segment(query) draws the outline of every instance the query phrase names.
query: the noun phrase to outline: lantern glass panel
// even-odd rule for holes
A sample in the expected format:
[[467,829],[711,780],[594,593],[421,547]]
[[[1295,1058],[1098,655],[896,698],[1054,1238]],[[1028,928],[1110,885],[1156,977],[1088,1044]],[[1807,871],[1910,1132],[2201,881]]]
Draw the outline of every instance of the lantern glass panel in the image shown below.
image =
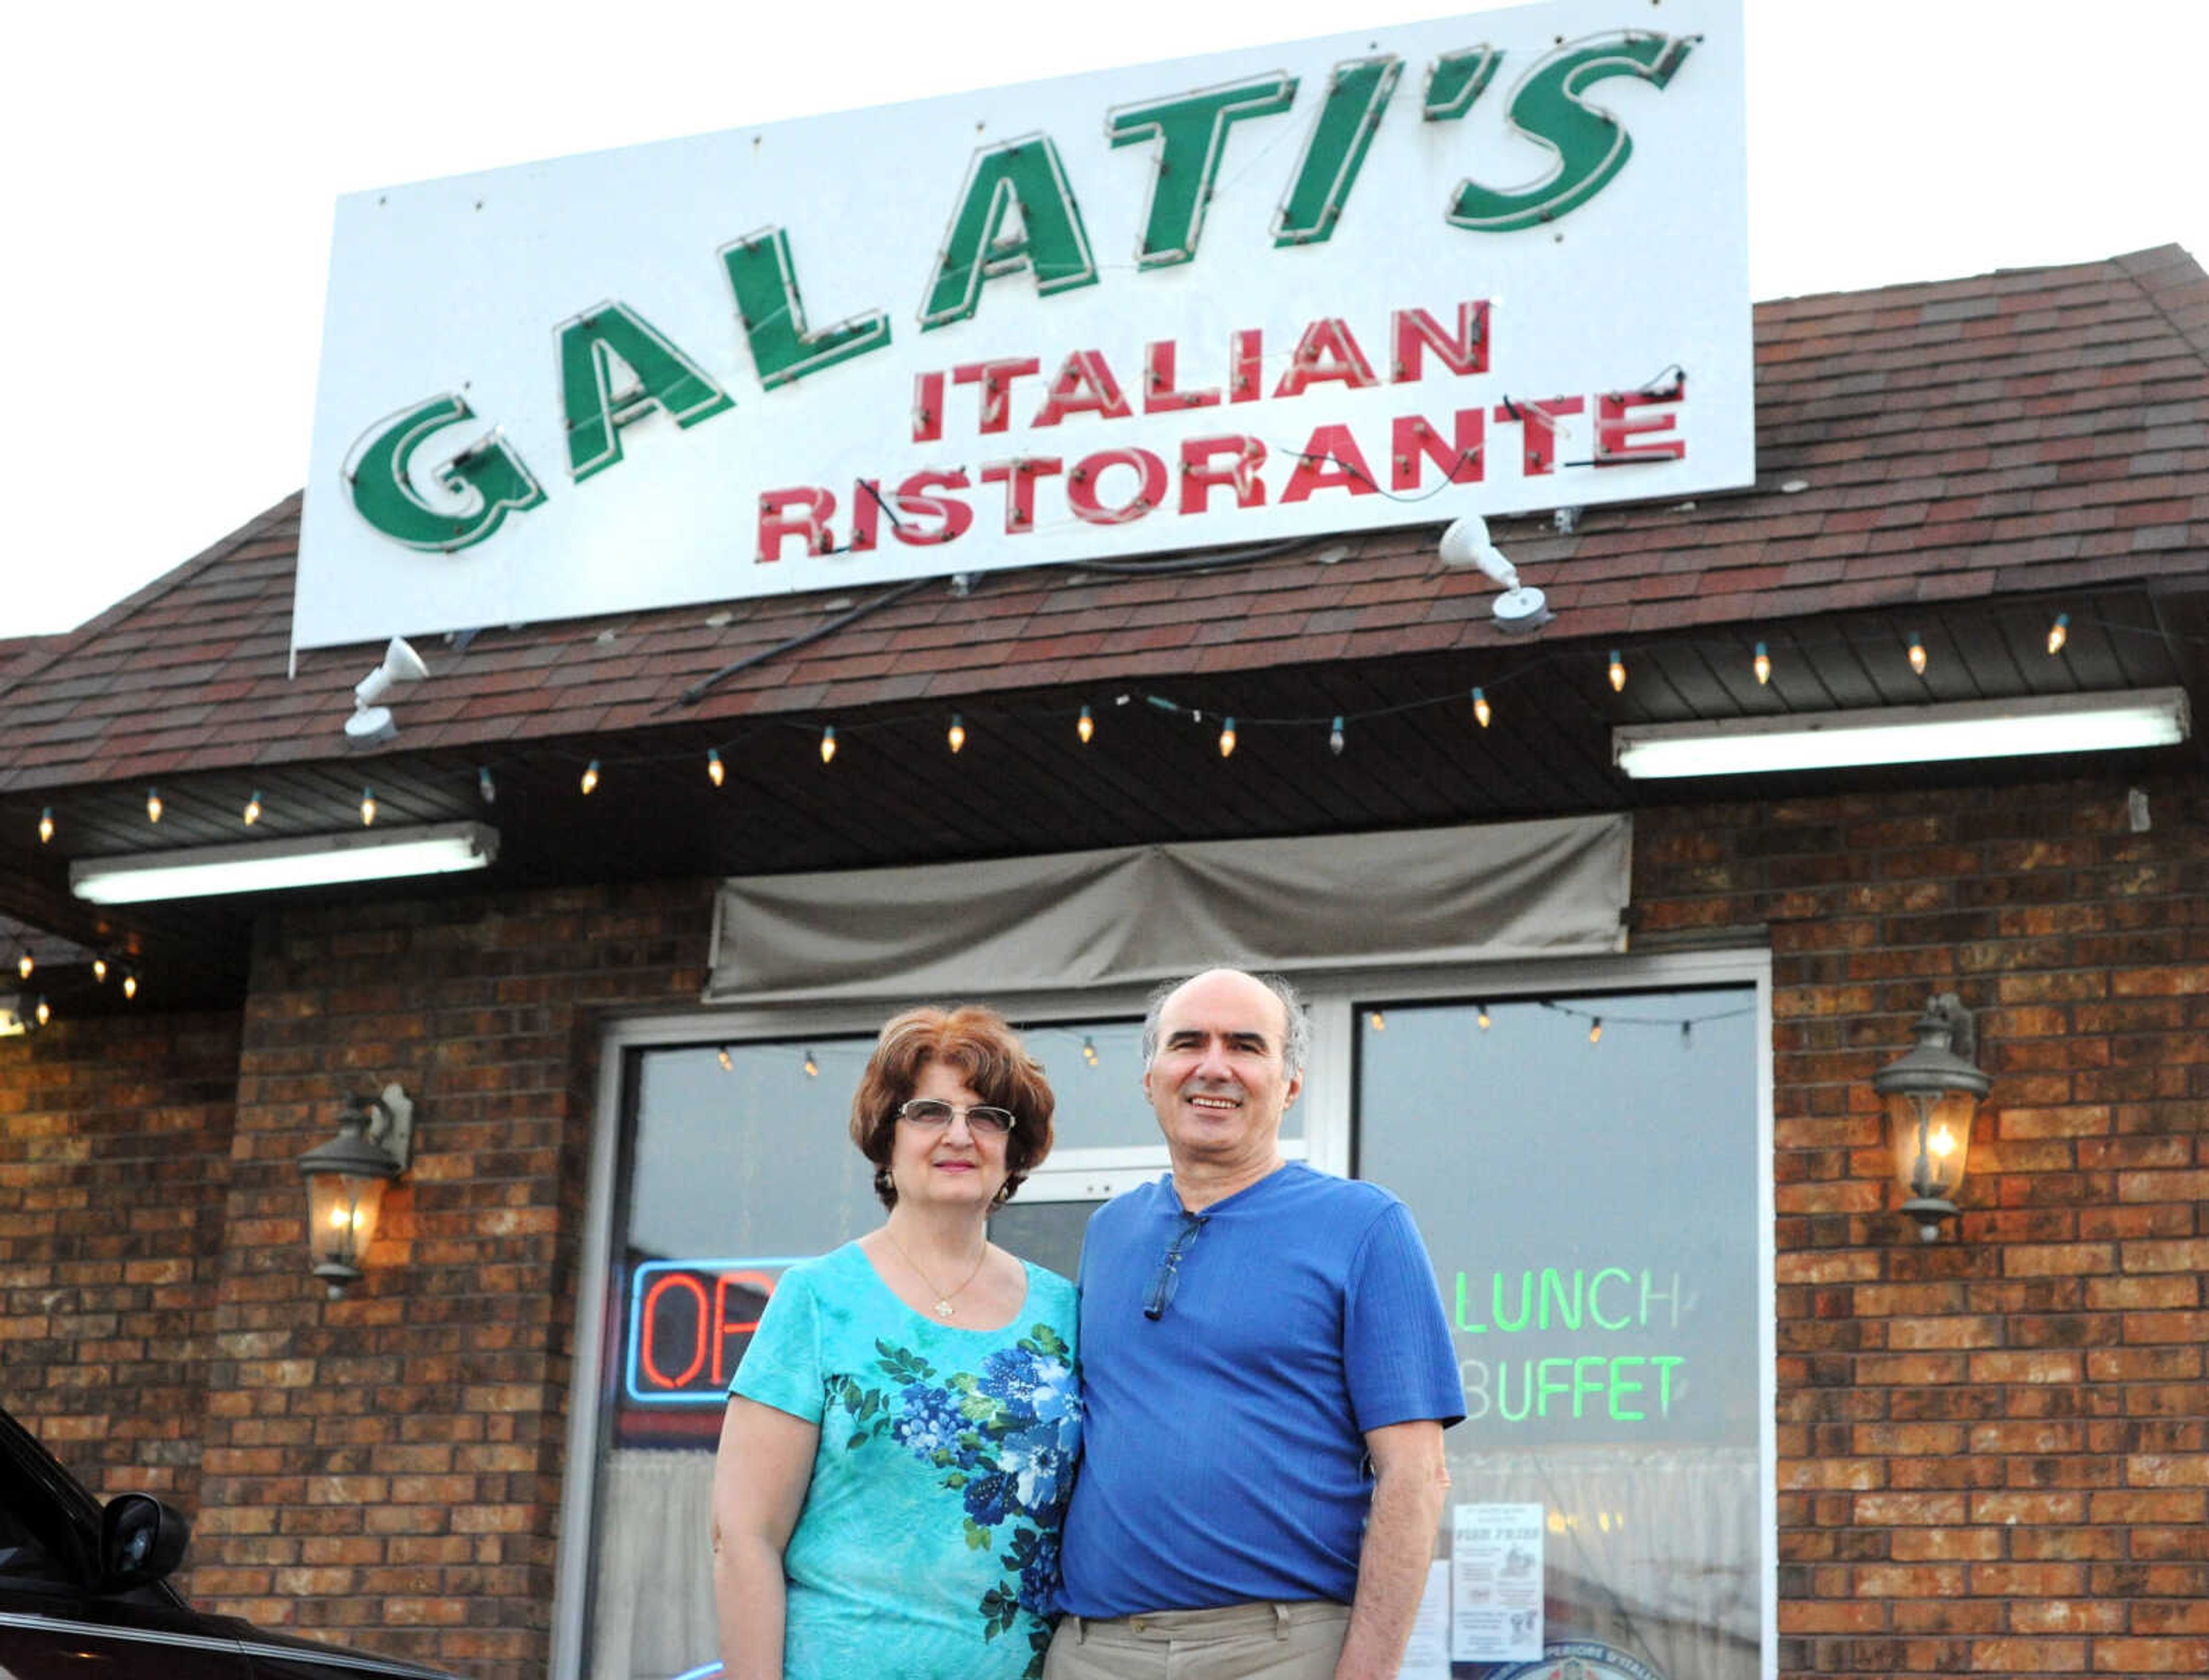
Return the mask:
[[1897,1180],[1905,1197],[1954,1201],[1966,1171],[1976,1097],[1966,1091],[1936,1093],[1898,1093],[1889,1095],[1888,1102]]
[[332,1173],[315,1173],[308,1178],[310,1249],[316,1268],[334,1267],[357,1272],[375,1232],[388,1180],[382,1177]]

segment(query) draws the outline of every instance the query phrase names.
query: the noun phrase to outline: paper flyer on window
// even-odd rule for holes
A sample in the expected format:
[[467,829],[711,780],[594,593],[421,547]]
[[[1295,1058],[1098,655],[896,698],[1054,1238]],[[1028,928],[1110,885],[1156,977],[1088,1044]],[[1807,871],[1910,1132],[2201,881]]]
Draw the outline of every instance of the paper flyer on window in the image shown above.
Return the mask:
[[1519,1661],[1538,1659],[1543,1653],[1543,1617],[1544,1510],[1540,1503],[1467,1503],[1454,1508],[1451,1563],[1451,1658],[1457,1662]]
[[1448,1645],[1449,1565],[1446,1560],[1431,1563],[1425,1586],[1396,1680],[1450,1680],[1450,1659]]

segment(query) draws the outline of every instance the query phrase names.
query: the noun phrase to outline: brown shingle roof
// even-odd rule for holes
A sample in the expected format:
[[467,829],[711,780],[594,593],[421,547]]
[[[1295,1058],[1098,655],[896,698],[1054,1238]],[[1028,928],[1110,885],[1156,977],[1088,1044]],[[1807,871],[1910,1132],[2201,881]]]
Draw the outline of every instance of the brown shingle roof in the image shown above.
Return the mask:
[[[1559,617],[1551,637],[1639,639],[1704,625],[2174,578],[2209,580],[2209,278],[2185,251],[2169,246],[2098,262],[1773,302],[1756,309],[1758,485],[1686,505],[1597,508],[1568,535],[1536,520],[1497,521],[1498,538]],[[404,747],[416,752],[624,732],[668,721],[836,710],[1054,684],[1258,669],[1495,647],[1489,581],[1438,563],[1431,526],[1342,539],[1348,557],[1321,564],[1322,543],[1229,571],[1145,578],[1056,568],[993,575],[969,598],[932,586],[817,641],[742,671],[693,708],[679,699],[689,684],[822,623],[821,597],[780,597],[486,632],[461,651],[425,644],[434,678],[403,695]],[[71,635],[0,647],[0,793],[339,758],[351,687],[374,661],[373,650],[313,650],[286,676],[291,583],[300,513],[296,496]]]

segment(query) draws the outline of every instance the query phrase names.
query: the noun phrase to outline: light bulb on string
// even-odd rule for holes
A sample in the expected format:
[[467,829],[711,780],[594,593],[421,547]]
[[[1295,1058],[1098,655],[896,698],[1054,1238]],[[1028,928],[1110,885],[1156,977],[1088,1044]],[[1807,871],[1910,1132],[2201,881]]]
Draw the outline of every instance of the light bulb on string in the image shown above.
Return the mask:
[[126,999],[134,999],[140,986],[135,973],[127,971],[123,974],[122,989]]
[[1772,674],[1773,664],[1766,645],[1762,641],[1755,644],[1753,670],[1759,685],[1768,685]]
[[962,750],[966,739],[966,734],[960,714],[954,713],[947,733],[947,740],[950,751],[955,755]]
[[37,1000],[34,1012],[37,1024],[42,1027],[49,1024],[51,1019],[52,1013],[48,1000],[43,996]]
[[1682,1047],[1683,1051],[1692,1050],[1693,1043],[1692,1031],[1694,1022],[1684,1019],[1681,1024]]
[[479,766],[477,784],[479,798],[484,804],[490,805],[495,804],[497,796],[496,785],[490,769],[487,766]]
[[802,1067],[806,1076],[810,1078],[817,1078],[821,1070],[811,1050],[808,1048],[804,1051]]
[[1913,672],[1922,677],[1925,672],[1928,663],[1928,654],[1918,633],[1912,632],[1909,634],[1907,657]]
[[1489,727],[1492,720],[1492,709],[1486,697],[1483,688],[1476,686],[1472,690],[1472,700],[1474,714],[1480,727],[1485,729]]
[[372,826],[376,818],[377,804],[371,788],[364,787],[359,804],[359,810],[361,821],[364,827]]
[[1484,1002],[1477,1004],[1477,1023],[1480,1030],[1484,1032],[1489,1030],[1492,1023],[1488,1006]]
[[241,814],[243,823],[250,827],[257,823],[262,814],[262,806],[260,794],[256,788],[252,792]]
[[1086,704],[1080,708],[1076,726],[1077,736],[1085,746],[1091,742],[1094,734],[1095,726],[1091,709]]
[[1614,648],[1610,653],[1608,670],[1609,680],[1615,692],[1622,692],[1627,682],[1627,672],[1620,651]]
[[1588,1035],[1588,1041],[1591,1045],[1598,1045],[1602,1034],[1604,1023],[1600,1016],[1592,1018]]
[[2068,641],[2068,613],[2058,612],[2048,630],[2046,641],[2047,653],[2052,657],[2061,653]]
[[580,780],[580,790],[586,798],[594,792],[599,784],[600,777],[599,760],[593,759],[587,764]]
[[1376,1009],[1369,1013],[1369,1026],[1373,1032],[1379,1033],[1386,1031],[1386,1019],[1384,1011]]
[[95,955],[91,966],[93,974],[97,983],[105,984],[108,974],[108,963],[104,955]]
[[819,753],[822,763],[826,765],[832,762],[837,751],[836,734],[834,726],[826,726],[823,730],[819,744]]
[[50,844],[55,833],[55,824],[51,806],[42,809],[38,828],[38,832],[41,844]]
[[1093,1068],[1099,1064],[1099,1057],[1092,1037],[1085,1036],[1081,1046],[1081,1054],[1086,1063]]
[[164,805],[157,789],[149,788],[146,798],[146,809],[148,822],[158,823],[161,819]]
[[707,756],[707,774],[713,785],[718,788],[724,785],[725,771],[717,749],[709,749]]
[[34,971],[35,965],[33,954],[27,946],[21,954],[16,965],[20,977],[26,980],[30,978]]
[[1231,756],[1235,750],[1237,739],[1235,720],[1231,715],[1225,719],[1219,739],[1219,750],[1220,756],[1224,759]]
[[1328,739],[1329,750],[1333,755],[1339,757],[1342,755],[1345,746],[1344,717],[1336,714],[1332,722]]
[[718,1059],[720,1066],[724,1071],[733,1071],[733,1059],[731,1052],[728,1046],[723,1045],[718,1050]]

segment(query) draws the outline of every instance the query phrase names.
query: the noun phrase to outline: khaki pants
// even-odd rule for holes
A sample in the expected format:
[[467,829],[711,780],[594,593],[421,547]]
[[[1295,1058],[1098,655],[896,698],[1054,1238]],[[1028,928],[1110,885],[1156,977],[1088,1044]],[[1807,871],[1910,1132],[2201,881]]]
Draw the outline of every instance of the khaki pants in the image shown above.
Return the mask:
[[1066,1616],[1057,1627],[1046,1660],[1044,1680],[1331,1680],[1347,1630],[1349,1607],[1328,1601],[1246,1604],[1207,1610],[1157,1612],[1104,1621]]

